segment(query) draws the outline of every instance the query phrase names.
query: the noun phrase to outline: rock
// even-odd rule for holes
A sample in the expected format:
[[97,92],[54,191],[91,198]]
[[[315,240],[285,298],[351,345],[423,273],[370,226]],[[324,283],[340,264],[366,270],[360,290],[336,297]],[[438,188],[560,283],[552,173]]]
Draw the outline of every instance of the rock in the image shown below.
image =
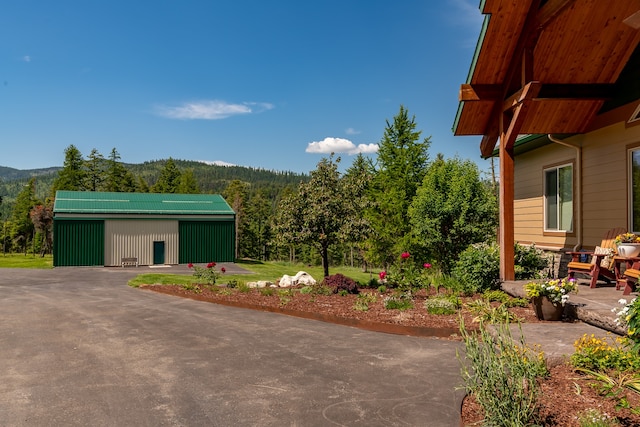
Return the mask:
[[258,281],[256,282],[248,282],[247,285],[250,288],[264,288],[268,286],[271,287],[275,286],[274,285],[272,282],[268,281]]
[[281,287],[290,287],[295,285],[294,281],[294,277],[287,275],[283,275],[278,282],[278,286]]
[[307,273],[303,271],[299,271],[295,276],[284,275],[280,278],[278,282],[277,281],[279,287],[289,287],[299,285],[315,285],[317,282],[312,276]]
[[303,271],[299,271],[294,277],[293,279],[295,284],[304,285],[310,285],[312,286],[317,284],[317,282],[312,276],[307,273]]

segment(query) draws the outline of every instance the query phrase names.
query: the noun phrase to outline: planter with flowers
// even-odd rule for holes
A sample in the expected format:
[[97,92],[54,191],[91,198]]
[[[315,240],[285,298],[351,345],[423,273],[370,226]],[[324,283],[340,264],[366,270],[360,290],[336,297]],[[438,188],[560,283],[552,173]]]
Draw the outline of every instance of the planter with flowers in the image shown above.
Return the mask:
[[640,255],[640,237],[633,233],[629,232],[616,236],[615,241],[617,248],[618,255],[625,257],[635,257]]
[[537,317],[541,320],[561,320],[565,304],[569,298],[569,293],[578,291],[576,280],[572,278],[564,278],[562,279],[556,279],[543,282],[531,282],[523,285],[527,296],[532,299],[535,309]]

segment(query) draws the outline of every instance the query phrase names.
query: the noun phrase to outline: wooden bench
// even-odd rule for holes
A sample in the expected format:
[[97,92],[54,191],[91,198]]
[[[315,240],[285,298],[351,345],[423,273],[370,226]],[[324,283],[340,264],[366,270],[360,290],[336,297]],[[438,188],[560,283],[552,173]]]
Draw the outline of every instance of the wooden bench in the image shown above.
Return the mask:
[[138,267],[138,258],[136,257],[122,257],[121,260],[121,265],[124,269],[125,266],[133,266]]

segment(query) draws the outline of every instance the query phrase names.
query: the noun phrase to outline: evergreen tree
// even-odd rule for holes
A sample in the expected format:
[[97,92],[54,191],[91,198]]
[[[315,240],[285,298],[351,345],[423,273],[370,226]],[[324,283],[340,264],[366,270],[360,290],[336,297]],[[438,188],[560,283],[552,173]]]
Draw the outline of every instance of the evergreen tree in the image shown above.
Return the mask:
[[233,180],[224,191],[223,196],[229,204],[236,214],[235,220],[236,234],[236,240],[235,244],[236,250],[236,258],[246,256],[245,245],[245,208],[248,197],[248,193],[249,185],[245,182],[238,180]]
[[367,209],[367,217],[374,231],[371,238],[367,240],[368,258],[376,263],[387,265],[395,260],[403,252],[411,249],[411,230],[408,213],[409,207],[416,192],[424,177],[429,160],[428,153],[431,138],[420,139],[421,132],[416,130],[415,117],[409,118],[407,110],[402,105],[392,124],[387,120],[384,135],[379,146],[378,156],[368,194],[373,205]]
[[105,178],[105,158],[94,148],[89,155],[87,159],[84,163],[86,172],[84,188],[89,191],[99,191]]
[[[124,192],[128,191],[127,188],[131,188],[132,184],[127,182],[126,177],[128,171],[125,168],[120,161],[120,155],[114,146],[111,151],[108,159],[106,163],[106,178],[104,181],[104,190],[108,192]],[[133,179],[130,176],[129,180]]]
[[84,191],[85,189],[86,177],[86,172],[84,168],[84,161],[81,153],[74,145],[70,145],[65,150],[65,158],[63,166],[54,182],[52,190],[54,195],[57,190]]
[[193,168],[187,168],[181,175],[179,184],[177,192],[183,194],[198,194],[200,193],[197,182],[195,178]]
[[162,170],[158,179],[151,189],[151,192],[158,193],[176,193],[179,187],[181,174],[174,160],[170,157],[166,162],[164,167]]
[[34,225],[30,217],[30,212],[37,203],[35,196],[35,178],[31,178],[29,182],[18,195],[12,212],[11,219],[12,228],[11,233],[12,238],[16,246],[22,246],[26,255],[28,242],[31,241],[34,231]]

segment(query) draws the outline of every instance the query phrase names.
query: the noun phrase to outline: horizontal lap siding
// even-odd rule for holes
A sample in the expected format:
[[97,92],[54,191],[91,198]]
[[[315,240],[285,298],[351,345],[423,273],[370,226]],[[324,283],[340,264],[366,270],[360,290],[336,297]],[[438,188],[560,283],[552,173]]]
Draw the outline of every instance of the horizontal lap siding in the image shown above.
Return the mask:
[[622,122],[576,138],[583,144],[583,246],[592,247],[599,244],[607,230],[617,227],[627,227],[628,223],[627,204],[627,146],[640,142],[639,127],[626,129]]
[[137,257],[140,265],[153,265],[153,241],[165,241],[165,264],[178,264],[178,221],[174,220],[107,220],[105,224],[106,246],[106,265],[114,266],[121,265],[122,257]]
[[544,221],[543,172],[545,168],[554,165],[574,162],[576,155],[573,149],[556,144],[551,144],[517,156],[515,163],[514,213],[514,237],[516,241],[527,243],[534,243],[539,246],[562,247],[572,243],[574,237],[562,236],[552,236],[544,234]]

